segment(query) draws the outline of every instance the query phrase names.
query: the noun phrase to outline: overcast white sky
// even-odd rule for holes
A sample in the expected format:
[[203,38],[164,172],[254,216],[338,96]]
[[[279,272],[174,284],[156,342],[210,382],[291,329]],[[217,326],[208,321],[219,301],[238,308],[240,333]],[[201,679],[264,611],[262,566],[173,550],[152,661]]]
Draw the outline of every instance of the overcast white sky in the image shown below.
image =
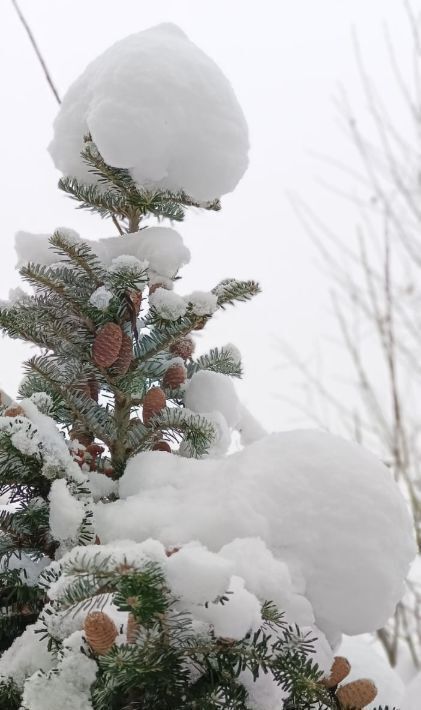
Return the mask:
[[[19,0],[28,19],[61,94],[94,57],[119,38],[162,21],[174,21],[220,65],[232,83],[249,122],[252,149],[249,170],[233,194],[224,198],[222,213],[190,216],[180,229],[193,254],[180,289],[209,288],[226,276],[257,278],[265,291],[252,303],[216,316],[203,334],[200,349],[233,341],[243,353],[246,372],[241,394],[252,411],[271,430],[292,426],[292,410],[282,402],[282,394],[293,395],[291,372],[277,369],[281,356],[275,342],[282,337],[305,356],[311,356],[332,328],[328,316],[328,285],[316,267],[313,250],[289,203],[288,192],[296,192],[345,236],[353,233],[358,217],[335,193],[321,189],[319,178],[332,179],[328,166],[313,156],[315,151],[351,164],[354,158],[348,140],[340,129],[334,99],[340,84],[346,87],[357,115],[364,117],[364,106],[352,43],[352,28],[357,30],[366,63],[387,103],[394,104],[396,92],[385,50],[383,24],[388,23],[400,63],[407,65],[410,37],[402,0],[211,0],[118,0]],[[58,177],[46,149],[57,107],[10,0],[0,2],[2,88],[1,141],[2,249],[0,263],[1,284],[0,297],[6,297],[10,287],[18,283],[14,270],[13,233],[19,229],[48,233],[60,225],[72,226],[89,239],[112,234],[111,224],[74,210],[74,205],[55,188]],[[20,364],[26,348],[5,340],[1,343],[2,371],[0,378],[3,387],[13,395],[20,378]],[[412,0],[413,9],[421,11],[421,0]],[[327,370],[337,364],[327,362]]]

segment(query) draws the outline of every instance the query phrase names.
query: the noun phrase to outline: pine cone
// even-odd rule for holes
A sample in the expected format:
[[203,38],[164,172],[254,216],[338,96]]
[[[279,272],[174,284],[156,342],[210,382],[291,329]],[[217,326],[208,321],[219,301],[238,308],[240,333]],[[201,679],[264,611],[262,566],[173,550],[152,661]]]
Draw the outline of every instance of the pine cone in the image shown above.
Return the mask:
[[97,333],[95,337],[92,349],[92,359],[97,366],[103,368],[108,368],[117,360],[120,350],[122,342],[123,334],[121,327],[117,324],[110,322],[103,326]]
[[99,655],[106,654],[113,645],[118,633],[117,629],[113,621],[102,611],[89,612],[85,619],[84,628],[86,639],[93,652]]
[[6,409],[4,413],[4,416],[10,417],[14,417],[23,416],[25,415],[23,408],[19,405],[18,404],[14,404]]
[[359,710],[367,706],[374,700],[377,695],[377,689],[374,683],[369,679],[358,679],[360,680],[353,681],[339,688],[336,693],[336,696],[343,710]]
[[130,611],[128,615],[126,635],[127,637],[127,644],[131,644],[135,642],[140,626]]
[[186,360],[191,357],[195,349],[195,344],[192,338],[188,336],[180,339],[171,344],[169,349],[172,354]]
[[334,658],[329,677],[325,678],[322,682],[326,687],[331,688],[335,687],[349,674],[351,667],[350,663],[346,658],[338,656]]
[[162,440],[157,442],[153,445],[152,450],[155,450],[162,451],[171,453],[172,451],[170,446],[168,442]]
[[118,374],[122,375],[126,374],[133,358],[133,347],[132,338],[125,333],[123,333],[121,346],[118,357],[114,363],[113,367]]
[[185,382],[186,378],[186,373],[185,369],[182,365],[178,364],[174,364],[169,366],[165,373],[163,377],[163,383],[164,387],[171,389],[175,389]]
[[164,391],[158,387],[152,387],[146,394],[143,400],[143,422],[147,426],[151,418],[165,408],[166,404],[166,396]]

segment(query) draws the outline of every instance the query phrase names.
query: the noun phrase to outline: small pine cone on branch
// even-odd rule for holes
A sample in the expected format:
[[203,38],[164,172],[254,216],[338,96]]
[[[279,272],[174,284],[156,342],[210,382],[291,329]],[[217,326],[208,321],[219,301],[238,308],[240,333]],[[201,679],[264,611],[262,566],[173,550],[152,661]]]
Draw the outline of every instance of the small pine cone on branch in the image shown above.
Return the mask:
[[131,612],[129,612],[128,616],[126,633],[127,639],[127,643],[130,644],[136,643],[135,642],[140,626]]
[[161,441],[158,441],[153,445],[152,450],[157,451],[162,451],[170,453],[172,453],[172,450],[168,442],[163,440],[159,440]]
[[118,358],[122,342],[123,332],[121,328],[118,324],[110,322],[103,326],[97,333],[95,337],[92,349],[92,359],[97,366],[103,368],[109,368]]
[[336,697],[339,702],[340,706],[344,710],[361,710],[371,703],[377,697],[377,689],[374,683],[369,679],[359,679],[340,687],[336,692]]
[[13,404],[6,409],[4,413],[4,416],[9,417],[14,417],[23,416],[25,415],[24,410],[21,406],[17,404]]
[[92,611],[86,616],[84,624],[84,629],[87,642],[94,653],[100,655],[104,655],[111,649],[118,634],[117,628],[112,620],[103,611]]
[[181,364],[175,364],[169,366],[164,375],[162,381],[165,388],[171,389],[175,389],[177,388],[186,381],[186,372],[185,367]]
[[187,336],[176,341],[171,344],[169,349],[172,354],[185,360],[190,359],[195,349],[195,344],[192,338]]
[[113,365],[113,369],[120,375],[126,374],[129,368],[133,358],[133,347],[132,338],[124,332],[122,338],[121,347],[117,358]]
[[151,418],[164,409],[166,405],[166,396],[164,391],[158,387],[152,387],[145,395],[143,402],[143,423],[147,426]]
[[324,678],[322,682],[325,687],[330,688],[334,688],[347,677],[350,672],[351,666],[348,660],[343,657],[337,656],[335,658],[328,677]]

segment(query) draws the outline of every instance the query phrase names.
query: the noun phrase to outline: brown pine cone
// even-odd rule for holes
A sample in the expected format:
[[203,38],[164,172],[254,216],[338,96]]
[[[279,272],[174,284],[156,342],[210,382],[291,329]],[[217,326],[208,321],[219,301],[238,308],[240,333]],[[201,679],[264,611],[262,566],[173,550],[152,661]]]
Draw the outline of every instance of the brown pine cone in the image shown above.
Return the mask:
[[329,688],[336,687],[339,683],[343,681],[345,677],[349,674],[351,667],[350,663],[346,658],[338,656],[334,658],[333,664],[331,668],[330,675],[322,681],[323,685]]
[[97,366],[103,368],[108,368],[117,360],[121,347],[123,336],[123,332],[121,328],[118,324],[110,322],[103,326],[97,333],[95,337],[92,349],[92,359]]
[[126,635],[127,637],[127,644],[131,644],[135,642],[140,626],[130,611],[128,615]]
[[86,616],[84,624],[84,629],[87,642],[95,654],[101,655],[106,654],[113,645],[118,633],[117,629],[113,621],[103,611],[92,611]]
[[118,374],[122,375],[126,374],[129,368],[133,358],[133,347],[132,338],[125,333],[123,333],[121,346],[119,354],[117,360],[113,363],[113,368]]
[[177,388],[186,381],[186,370],[182,365],[178,364],[174,364],[169,366],[165,373],[163,377],[163,383],[164,387],[171,389],[175,389]]
[[374,683],[369,679],[359,679],[340,687],[336,692],[336,696],[343,710],[359,710],[367,706],[374,700],[377,695],[377,689]]
[[12,417],[25,416],[24,410],[23,409],[20,405],[16,404],[14,404],[6,409],[3,416]]
[[158,387],[152,387],[145,395],[143,402],[143,422],[147,426],[151,418],[165,408],[166,404],[166,396],[164,391]]
[[180,339],[171,344],[169,349],[171,353],[176,356],[181,357],[184,361],[191,357],[195,349],[195,344],[192,338],[188,336]]
[[170,446],[169,443],[163,440],[160,440],[153,445],[152,450],[156,451],[157,450],[171,453],[172,451]]

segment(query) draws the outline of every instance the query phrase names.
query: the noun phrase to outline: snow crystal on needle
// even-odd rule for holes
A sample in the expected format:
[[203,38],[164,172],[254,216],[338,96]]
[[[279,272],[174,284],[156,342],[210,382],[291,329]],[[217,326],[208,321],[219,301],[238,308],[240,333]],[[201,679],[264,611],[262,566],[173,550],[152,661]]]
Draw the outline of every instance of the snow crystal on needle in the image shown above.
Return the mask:
[[104,286],[100,286],[90,295],[89,303],[98,309],[103,311],[107,309],[112,298],[113,298],[113,294]]
[[[303,430],[270,435],[225,458],[197,460],[168,455],[164,452],[140,453],[131,459],[120,481],[121,500],[95,506],[96,531],[103,543],[120,537],[138,541],[152,536],[167,545],[184,544],[195,539],[214,551],[240,537],[261,537],[276,558],[287,563],[295,579],[301,578],[299,591],[305,595],[313,607],[317,625],[323,630],[354,634],[380,628],[391,614],[402,595],[404,580],[415,551],[412,522],[406,504],[389,470],[373,456],[357,445],[323,432]],[[267,599],[274,592],[271,585]]]
[[185,300],[177,294],[164,288],[157,288],[149,298],[149,305],[154,308],[159,316],[163,319],[172,321],[184,316],[187,308]]
[[188,39],[182,30],[169,22],[129,36],[113,45],[89,65],[66,93],[54,125],[54,137],[49,148],[56,167],[63,173],[92,183],[96,179],[80,158],[84,136],[90,133],[102,156],[109,165],[128,169],[139,186],[157,186],[175,191],[183,190],[198,200],[213,199],[233,190],[247,168],[248,132],[244,116],[230,84],[216,64]]

